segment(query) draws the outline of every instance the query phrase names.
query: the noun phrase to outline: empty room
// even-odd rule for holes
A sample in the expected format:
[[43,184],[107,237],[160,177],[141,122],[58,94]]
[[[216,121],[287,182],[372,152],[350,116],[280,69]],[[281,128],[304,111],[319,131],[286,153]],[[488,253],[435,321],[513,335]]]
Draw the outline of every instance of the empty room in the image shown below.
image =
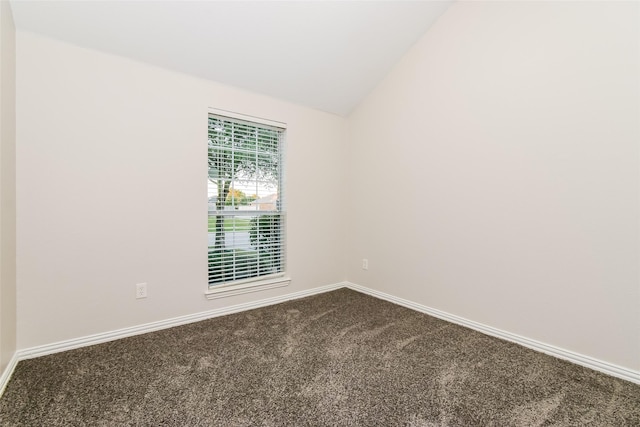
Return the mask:
[[640,2],[632,1],[266,1],[0,0],[0,426],[640,426]]

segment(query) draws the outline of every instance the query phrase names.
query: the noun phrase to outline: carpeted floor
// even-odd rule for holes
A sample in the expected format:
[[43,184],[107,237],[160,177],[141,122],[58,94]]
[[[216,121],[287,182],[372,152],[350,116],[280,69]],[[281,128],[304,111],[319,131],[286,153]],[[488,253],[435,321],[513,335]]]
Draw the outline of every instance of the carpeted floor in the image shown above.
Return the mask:
[[640,387],[408,309],[349,290],[343,289],[317,296],[80,349],[20,362],[0,402],[0,426],[452,426],[640,426]]

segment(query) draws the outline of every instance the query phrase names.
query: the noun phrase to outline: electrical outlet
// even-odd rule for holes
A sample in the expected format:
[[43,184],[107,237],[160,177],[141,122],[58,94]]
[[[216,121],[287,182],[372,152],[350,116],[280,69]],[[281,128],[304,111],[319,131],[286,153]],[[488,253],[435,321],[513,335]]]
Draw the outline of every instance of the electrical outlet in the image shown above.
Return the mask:
[[368,270],[369,266],[368,265],[368,259],[363,259],[362,262],[362,269],[364,270]]
[[136,299],[146,298],[147,296],[147,283],[138,283],[140,284],[136,284]]

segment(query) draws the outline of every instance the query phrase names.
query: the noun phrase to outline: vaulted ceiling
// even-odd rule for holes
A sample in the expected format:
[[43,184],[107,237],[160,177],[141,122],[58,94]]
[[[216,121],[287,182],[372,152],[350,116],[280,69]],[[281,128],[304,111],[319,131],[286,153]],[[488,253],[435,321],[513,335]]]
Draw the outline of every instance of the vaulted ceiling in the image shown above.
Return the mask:
[[61,1],[57,0],[41,1],[13,0],[11,4],[17,29],[38,33],[80,46],[107,52],[275,97],[340,115],[347,115],[375,86],[410,47],[437,19],[451,5],[451,1],[222,1]]

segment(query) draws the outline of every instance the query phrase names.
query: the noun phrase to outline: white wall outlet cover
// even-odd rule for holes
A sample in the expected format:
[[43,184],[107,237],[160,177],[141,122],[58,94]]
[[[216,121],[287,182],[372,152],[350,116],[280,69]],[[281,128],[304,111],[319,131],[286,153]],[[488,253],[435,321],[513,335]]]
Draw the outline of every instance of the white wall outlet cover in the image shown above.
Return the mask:
[[147,297],[147,283],[140,283],[136,284],[136,298],[138,299]]

